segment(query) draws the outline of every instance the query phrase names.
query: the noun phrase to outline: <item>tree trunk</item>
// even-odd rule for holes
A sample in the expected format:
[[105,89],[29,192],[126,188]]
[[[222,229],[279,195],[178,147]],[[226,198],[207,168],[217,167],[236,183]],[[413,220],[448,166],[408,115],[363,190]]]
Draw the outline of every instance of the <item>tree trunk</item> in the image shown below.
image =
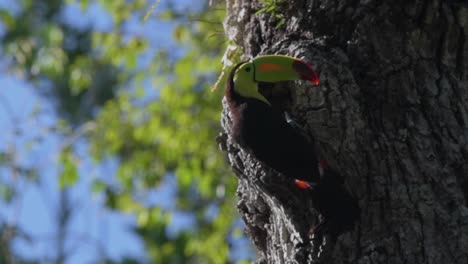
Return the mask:
[[[353,231],[340,236],[328,257],[310,261],[312,255],[317,254],[308,242],[307,232],[317,222],[317,213],[312,209],[310,199],[286,183],[284,177],[265,167],[233,143],[229,135],[230,119],[225,103],[222,121],[225,132],[224,137],[229,159],[239,179],[238,193],[239,199],[238,208],[246,224],[246,230],[258,250],[257,263],[457,263],[468,264],[468,7],[465,1],[419,0],[365,1],[311,0],[277,1],[277,7],[273,12],[255,13],[264,6],[261,1],[227,0],[228,12],[225,27],[230,39],[242,48],[246,59],[261,54],[280,53],[302,58],[313,65],[319,74],[321,83],[317,88],[298,81],[291,94],[294,100],[289,112],[302,125],[309,136],[315,137],[322,156],[345,177],[346,183],[359,202],[360,218]],[[285,19],[285,23],[276,28],[281,16]]]

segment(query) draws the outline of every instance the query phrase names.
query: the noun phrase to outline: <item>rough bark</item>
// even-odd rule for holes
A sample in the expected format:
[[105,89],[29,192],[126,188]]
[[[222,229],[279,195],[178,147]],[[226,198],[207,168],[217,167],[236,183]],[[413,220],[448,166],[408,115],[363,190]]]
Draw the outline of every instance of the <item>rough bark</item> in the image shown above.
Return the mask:
[[[261,1],[227,0],[228,16],[225,22],[226,32],[235,43],[243,48],[246,58],[268,53],[281,53],[303,58],[314,66],[319,72],[321,83],[317,89],[302,82],[295,83],[291,113],[311,136],[316,138],[322,156],[345,177],[349,188],[359,201],[361,212],[360,220],[353,231],[339,237],[331,256],[322,263],[468,263],[468,7],[465,1],[420,0],[408,1],[398,0],[386,1],[292,0],[283,2],[278,10],[287,21],[281,28],[276,28],[277,19],[270,14],[254,14],[262,5]],[[230,126],[229,112],[224,110],[222,121],[224,129],[222,140],[239,181],[238,191],[239,201],[238,208],[246,224],[246,230],[258,250],[258,263],[307,263],[312,248],[307,241],[307,231],[316,223],[317,215],[311,207],[310,199],[287,184],[284,178],[261,164],[233,143],[229,136]]]

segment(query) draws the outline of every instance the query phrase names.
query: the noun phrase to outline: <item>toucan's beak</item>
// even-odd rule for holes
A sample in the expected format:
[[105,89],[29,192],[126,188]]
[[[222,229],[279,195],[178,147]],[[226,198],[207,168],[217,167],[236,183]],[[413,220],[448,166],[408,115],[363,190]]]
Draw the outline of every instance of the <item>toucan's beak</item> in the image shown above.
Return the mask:
[[289,56],[279,55],[266,55],[260,56],[252,60],[255,68],[255,81],[260,82],[275,82],[295,80],[308,80],[317,85],[319,84],[319,80],[317,74],[313,68],[308,64],[298,59]]

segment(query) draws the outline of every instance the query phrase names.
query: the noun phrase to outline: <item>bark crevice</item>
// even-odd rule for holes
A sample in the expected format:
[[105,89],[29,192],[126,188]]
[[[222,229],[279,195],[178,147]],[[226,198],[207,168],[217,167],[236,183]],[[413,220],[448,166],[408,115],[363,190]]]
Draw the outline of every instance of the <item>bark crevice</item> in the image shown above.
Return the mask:
[[[300,57],[312,64],[319,72],[321,83],[318,88],[312,88],[302,82],[294,83],[294,104],[289,111],[302,126],[308,135],[315,138],[321,154],[344,177],[349,188],[359,201],[362,216],[353,231],[340,237],[327,263],[468,263],[468,121],[468,45],[466,38],[468,31],[468,5],[437,0],[415,1],[394,1],[391,5],[377,1],[356,1],[302,0],[288,1],[283,13],[287,22],[281,29],[275,29],[275,21],[268,14],[254,15],[262,5],[257,1],[229,0],[225,27],[231,40],[243,48],[246,57],[253,57],[259,54],[278,53]],[[309,255],[313,248],[308,241],[307,233],[317,220],[317,213],[311,206],[310,197],[300,193],[281,176],[238,148],[229,136],[230,126],[229,112],[224,110],[222,121],[225,135],[221,137],[233,168],[239,179],[238,195],[240,200],[238,208],[246,224],[246,230],[259,250],[258,263],[311,263]]]

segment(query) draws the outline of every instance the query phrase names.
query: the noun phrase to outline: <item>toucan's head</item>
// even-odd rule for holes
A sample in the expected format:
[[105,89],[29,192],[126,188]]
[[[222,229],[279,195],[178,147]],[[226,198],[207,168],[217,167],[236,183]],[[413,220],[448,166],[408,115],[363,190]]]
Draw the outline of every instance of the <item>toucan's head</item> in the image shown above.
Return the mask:
[[289,56],[279,55],[265,55],[254,58],[252,61],[242,63],[234,68],[234,72],[232,76],[233,86],[234,91],[243,97],[258,99],[268,104],[270,104],[266,98],[259,92],[259,83],[263,82],[270,83],[295,80],[308,80],[317,85],[319,82],[318,76],[311,66],[301,60]]

